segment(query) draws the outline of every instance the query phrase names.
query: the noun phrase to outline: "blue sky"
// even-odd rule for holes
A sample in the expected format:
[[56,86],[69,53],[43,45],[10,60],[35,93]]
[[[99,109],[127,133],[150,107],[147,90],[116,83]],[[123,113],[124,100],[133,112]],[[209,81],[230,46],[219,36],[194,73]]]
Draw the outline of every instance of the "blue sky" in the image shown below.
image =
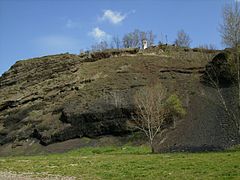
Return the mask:
[[176,36],[178,30],[184,29],[190,36],[192,40],[191,46],[194,47],[203,44],[214,44],[217,48],[222,48],[220,35],[218,31],[219,24],[221,21],[221,12],[224,4],[233,2],[235,0],[0,0],[0,75],[7,70],[18,60],[65,52],[74,53],[78,54],[81,49],[89,49],[93,43],[105,39],[111,39],[112,35],[122,37],[125,33],[130,32],[137,28],[145,31],[152,30],[157,36],[156,42],[160,40],[162,36],[167,35],[169,43],[173,42]]

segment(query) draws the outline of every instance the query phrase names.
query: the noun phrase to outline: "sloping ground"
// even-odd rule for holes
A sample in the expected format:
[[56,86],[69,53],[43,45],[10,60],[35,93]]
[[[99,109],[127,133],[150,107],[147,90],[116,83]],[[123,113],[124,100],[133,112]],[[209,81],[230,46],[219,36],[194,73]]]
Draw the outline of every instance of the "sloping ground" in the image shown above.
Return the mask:
[[[169,94],[174,93],[179,94],[188,112],[187,116],[183,121],[177,120],[177,125],[175,129],[167,133],[163,140],[159,139],[157,148],[161,151],[188,149],[212,146],[222,148],[235,143],[234,137],[229,139],[228,133],[231,129],[231,125],[227,130],[222,129],[219,118],[215,118],[218,111],[215,106],[210,105],[208,98],[215,94],[212,89],[200,83],[200,78],[204,72],[205,66],[216,53],[211,51],[201,52],[188,49],[179,49],[175,47],[157,47],[140,52],[136,50],[116,52],[100,52],[93,54],[85,54],[79,55],[63,54],[32,59],[18,62],[0,78],[0,154],[7,154],[19,148],[24,150],[25,145],[37,148],[43,147],[71,139],[86,137],[95,138],[107,135],[122,136],[127,136],[132,133],[132,129],[128,126],[133,108],[132,97],[136,90],[156,80],[160,81],[168,90]],[[28,151],[40,152],[33,148],[27,148]]]
[[[181,121],[177,122],[176,128],[171,131],[168,131],[163,140],[159,140],[156,147],[159,151],[199,151],[222,150],[240,142],[240,135],[236,126],[237,122],[240,117],[236,102],[237,96],[237,89],[234,82],[234,71],[230,70],[232,66],[230,62],[230,55],[231,51],[228,49],[219,53],[207,64],[202,76],[201,75],[200,80],[196,81],[191,85],[194,87],[199,87],[197,91],[193,93],[187,94],[188,98],[188,115]],[[230,110],[230,116],[233,113],[236,119],[230,119],[225,110],[223,103],[226,103],[226,108]],[[216,88],[216,83],[219,88],[219,92]],[[223,97],[224,102],[220,101]]]
[[[227,120],[227,116],[222,107],[219,106],[220,103],[217,94],[216,90],[209,87],[201,87],[200,85],[199,90],[203,95],[195,94],[197,95],[192,95],[189,99],[188,114],[184,119],[180,120],[176,123],[176,128],[172,130],[167,132],[164,142],[159,141],[156,147],[159,151],[163,152],[176,151],[203,151],[222,150],[239,143],[239,135],[237,135],[235,127],[232,122]],[[226,91],[231,91],[227,89]]]

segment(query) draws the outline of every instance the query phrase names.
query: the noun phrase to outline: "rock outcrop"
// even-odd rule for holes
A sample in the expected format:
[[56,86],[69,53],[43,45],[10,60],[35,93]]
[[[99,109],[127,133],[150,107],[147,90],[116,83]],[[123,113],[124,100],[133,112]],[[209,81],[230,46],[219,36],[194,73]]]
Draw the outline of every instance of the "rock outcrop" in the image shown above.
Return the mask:
[[214,89],[201,82],[207,64],[219,51],[205,51],[186,49],[167,47],[156,47],[141,51],[137,49],[109,50],[105,52],[87,53],[79,55],[67,54],[62,54],[19,61],[0,77],[0,154],[11,145],[12,149],[21,147],[29,141],[39,146],[46,147],[72,139],[81,138],[97,138],[112,135],[118,137],[128,136],[133,133],[129,125],[133,109],[132,98],[135,91],[157,79],[164,85],[170,94],[175,93],[179,94],[187,111],[187,117],[176,122],[177,126],[169,131],[162,137],[157,140],[155,148],[159,151],[167,151],[201,149],[221,149],[239,142],[235,134],[228,134],[232,127],[229,123],[223,127],[224,115],[221,115],[223,120],[219,120],[216,116],[221,110],[216,106],[210,104],[208,98],[212,97],[212,101],[217,102],[217,97],[214,97]]

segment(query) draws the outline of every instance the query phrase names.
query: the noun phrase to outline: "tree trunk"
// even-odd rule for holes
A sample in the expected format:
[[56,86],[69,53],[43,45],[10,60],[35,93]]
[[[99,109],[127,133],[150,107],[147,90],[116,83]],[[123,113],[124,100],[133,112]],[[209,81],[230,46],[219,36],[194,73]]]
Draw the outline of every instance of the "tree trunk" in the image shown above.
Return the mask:
[[153,145],[153,141],[150,141],[151,151],[151,153],[155,153],[155,151]]
[[151,144],[151,152],[154,153],[155,153],[154,148]]

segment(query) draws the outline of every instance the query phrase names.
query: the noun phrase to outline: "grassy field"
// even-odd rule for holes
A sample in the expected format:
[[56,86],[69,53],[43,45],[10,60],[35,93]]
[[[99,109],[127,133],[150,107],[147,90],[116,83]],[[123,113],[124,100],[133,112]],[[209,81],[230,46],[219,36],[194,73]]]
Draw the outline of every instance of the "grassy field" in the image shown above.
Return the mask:
[[37,176],[44,176],[45,173],[64,176],[72,176],[78,179],[158,179],[240,179],[240,150],[235,150],[223,152],[199,153],[176,153],[154,154],[150,154],[150,150],[146,147],[115,147],[93,148],[85,148],[62,154],[55,154],[35,156],[0,157],[0,171],[5,172],[30,173],[37,174]]

